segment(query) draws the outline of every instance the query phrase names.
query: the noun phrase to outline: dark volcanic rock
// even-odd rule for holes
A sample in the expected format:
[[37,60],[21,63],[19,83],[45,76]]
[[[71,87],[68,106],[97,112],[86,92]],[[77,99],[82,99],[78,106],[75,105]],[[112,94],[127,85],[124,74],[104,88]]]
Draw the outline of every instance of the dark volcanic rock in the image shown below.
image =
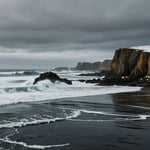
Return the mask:
[[93,73],[81,74],[78,76],[99,76],[100,77],[105,76],[109,74],[109,71],[107,70],[101,70],[103,71]]
[[114,85],[129,86],[136,86],[145,87],[149,87],[150,85],[150,78],[148,77],[144,77],[146,78],[143,78],[132,80],[129,78],[106,78],[102,79],[98,78],[98,79],[93,78],[95,79],[83,80],[79,80],[77,81],[88,83],[94,83],[101,86],[109,86]]
[[105,78],[105,79],[100,81],[98,84],[99,85],[107,85],[105,86],[114,85],[131,86],[136,86],[145,87],[149,87],[150,85],[150,78],[148,77],[143,77],[145,78],[141,78],[133,80],[129,78],[123,78],[125,79],[119,78]]
[[94,79],[96,78],[87,80],[81,79],[76,81],[78,81],[88,83],[101,83],[101,79],[100,78],[96,79]]
[[35,79],[33,84],[35,84],[39,82],[40,81],[48,79],[49,80],[53,83],[55,83],[57,81],[63,82],[70,85],[72,84],[72,81],[69,80],[65,78],[64,79],[59,77],[56,73],[50,72],[45,72],[47,73],[40,74],[40,76],[39,77]]
[[106,86],[111,85],[126,85],[131,82],[131,81],[127,79],[115,78],[106,78],[102,80],[101,80],[99,84],[100,85],[108,85]]
[[86,83],[101,83],[102,80],[99,78],[97,79],[93,78],[95,79],[87,80],[86,79]]

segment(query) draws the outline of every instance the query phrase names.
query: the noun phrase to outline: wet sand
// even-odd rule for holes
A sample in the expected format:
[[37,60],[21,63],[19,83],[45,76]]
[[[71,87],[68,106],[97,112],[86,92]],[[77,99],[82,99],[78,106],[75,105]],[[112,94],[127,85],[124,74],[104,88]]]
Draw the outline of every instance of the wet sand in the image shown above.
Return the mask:
[[[62,112],[69,113],[74,110],[78,110],[81,114],[71,119],[65,119],[52,122],[47,122],[39,123],[38,121],[34,124],[27,124],[21,127],[1,128],[0,131],[1,139],[6,139],[6,135],[10,141],[0,141],[0,145],[1,149],[25,150],[26,149],[39,149],[35,146],[41,146],[41,149],[71,150],[98,150],[102,149],[109,150],[136,150],[147,149],[150,145],[149,139],[150,139],[150,98],[150,88],[145,88],[140,91],[135,92],[101,95],[93,96],[89,96],[74,98],[68,98],[42,102],[28,103],[21,103],[16,105],[0,106],[1,115],[5,116],[6,119],[11,119],[11,117],[17,115],[21,117],[21,115],[26,114],[22,118],[26,116],[32,116],[37,113],[41,115],[41,117],[48,115],[56,116],[62,115]],[[50,148],[46,148],[47,145],[57,145],[56,147]],[[16,141],[16,143],[10,142],[11,141]],[[67,144],[62,146],[61,144]],[[28,121],[30,122],[31,117]],[[24,145],[21,143],[25,143]],[[33,146],[32,148],[29,146]]]

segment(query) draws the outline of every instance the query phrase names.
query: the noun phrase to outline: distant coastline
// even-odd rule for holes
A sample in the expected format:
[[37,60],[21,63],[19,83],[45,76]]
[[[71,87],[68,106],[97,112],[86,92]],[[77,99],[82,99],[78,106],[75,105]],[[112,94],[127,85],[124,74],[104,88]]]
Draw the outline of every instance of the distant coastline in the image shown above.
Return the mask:
[[[141,47],[121,48],[115,51],[114,55],[112,60],[105,60],[102,62],[96,62],[92,63],[88,62],[78,63],[74,70],[78,70],[82,71],[86,70],[87,71],[91,71],[91,73],[86,73],[80,75],[83,76],[95,76],[102,77],[103,75],[103,79],[96,79],[84,80],[80,80],[81,82],[92,83],[96,83],[99,85],[117,85],[136,86],[149,87],[150,85],[150,49],[149,51],[147,46],[145,50],[143,45],[142,47]],[[58,71],[65,69],[65,70],[69,70],[69,68],[65,67],[61,67],[58,69],[54,69]],[[94,72],[97,71],[99,72]]]

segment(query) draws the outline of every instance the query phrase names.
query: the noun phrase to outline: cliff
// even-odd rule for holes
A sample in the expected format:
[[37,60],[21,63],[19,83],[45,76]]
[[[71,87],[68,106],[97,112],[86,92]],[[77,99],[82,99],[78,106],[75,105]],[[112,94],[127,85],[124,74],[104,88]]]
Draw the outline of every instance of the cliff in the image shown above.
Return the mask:
[[116,77],[128,76],[131,79],[136,79],[144,77],[150,75],[150,52],[142,50],[143,49],[129,48],[123,48],[116,50],[110,67],[110,75]]
[[109,70],[110,69],[111,61],[112,60],[105,60],[102,62],[96,62],[92,63],[88,62],[78,63],[76,67],[74,68],[77,70],[83,70],[94,71],[105,70]]
[[81,70],[82,71],[83,70],[94,71],[98,70],[98,68],[101,62],[96,62],[92,63],[88,62],[84,62],[82,63],[78,63],[76,67],[74,68],[77,70]]
[[110,70],[110,68],[112,60],[103,60],[105,61],[101,62],[98,68],[98,70]]

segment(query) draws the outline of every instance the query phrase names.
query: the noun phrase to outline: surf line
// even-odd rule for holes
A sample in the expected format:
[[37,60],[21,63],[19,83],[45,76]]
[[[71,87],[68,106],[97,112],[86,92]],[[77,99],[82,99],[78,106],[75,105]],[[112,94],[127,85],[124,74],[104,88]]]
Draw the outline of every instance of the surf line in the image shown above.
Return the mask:
[[19,142],[10,140],[9,138],[5,138],[5,139],[0,138],[0,141],[7,143],[19,145],[27,148],[39,149],[43,149],[50,148],[62,147],[70,145],[70,143],[63,144],[51,145],[45,145],[47,146],[39,145],[29,145],[23,142]]
[[[81,112],[85,113],[94,114],[103,115],[110,116],[125,117],[133,117],[133,119],[128,119],[130,118],[123,119],[126,120],[146,120],[149,116],[150,118],[150,115],[146,115],[140,114],[136,115],[132,115],[118,114],[110,113],[99,111],[84,110],[80,109],[75,109],[65,108],[61,108],[65,110],[66,109],[67,110],[78,111],[78,112],[81,116]],[[72,119],[67,119],[69,120],[73,119],[71,118]],[[120,117],[119,119],[121,119]]]
[[47,118],[39,119],[34,119],[33,117],[32,121],[24,121],[20,120],[20,122],[11,122],[6,124],[2,124],[0,125],[0,129],[6,128],[23,127],[31,125],[36,125],[44,123],[53,123],[58,121],[62,121],[70,119],[76,118],[80,115],[80,111],[76,110],[77,111],[72,111],[71,114],[67,114],[64,118],[55,117],[57,118],[49,118],[51,119]]

